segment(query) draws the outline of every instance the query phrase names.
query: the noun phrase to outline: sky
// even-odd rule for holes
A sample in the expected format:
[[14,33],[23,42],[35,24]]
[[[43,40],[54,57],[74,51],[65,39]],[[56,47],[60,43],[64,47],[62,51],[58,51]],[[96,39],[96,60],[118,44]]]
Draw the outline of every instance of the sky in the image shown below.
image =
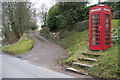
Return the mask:
[[[88,0],[90,1],[90,5],[97,4],[99,0]],[[104,2],[106,0],[101,0],[101,2]]]

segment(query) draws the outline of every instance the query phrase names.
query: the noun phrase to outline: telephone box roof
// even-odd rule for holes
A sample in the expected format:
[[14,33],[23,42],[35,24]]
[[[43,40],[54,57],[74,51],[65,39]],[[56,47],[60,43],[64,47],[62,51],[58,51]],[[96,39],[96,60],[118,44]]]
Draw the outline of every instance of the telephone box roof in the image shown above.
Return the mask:
[[94,6],[89,9],[89,12],[94,9],[103,8],[110,9],[111,11],[111,8],[109,6],[100,4],[95,6]]

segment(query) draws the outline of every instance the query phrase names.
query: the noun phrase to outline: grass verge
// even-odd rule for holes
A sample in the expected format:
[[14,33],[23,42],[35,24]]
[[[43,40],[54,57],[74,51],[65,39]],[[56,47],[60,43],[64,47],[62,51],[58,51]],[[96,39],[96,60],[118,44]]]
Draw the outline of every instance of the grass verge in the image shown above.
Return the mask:
[[3,52],[14,55],[20,54],[28,51],[32,48],[34,44],[34,40],[32,38],[28,37],[28,34],[25,34],[25,37],[21,39],[21,40],[16,43],[10,45],[6,45],[2,47],[2,52]]

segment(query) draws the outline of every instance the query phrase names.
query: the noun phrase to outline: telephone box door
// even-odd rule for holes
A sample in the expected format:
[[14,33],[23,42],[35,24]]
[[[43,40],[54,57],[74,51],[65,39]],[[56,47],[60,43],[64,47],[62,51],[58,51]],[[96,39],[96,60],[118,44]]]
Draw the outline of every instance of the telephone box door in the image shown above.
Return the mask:
[[100,50],[101,48],[101,34],[100,36],[101,32],[101,26],[100,19],[101,21],[100,17],[101,19],[100,15],[101,17],[101,13],[93,13],[95,14],[91,14],[91,23],[90,21],[91,25],[90,23],[91,27],[90,32],[91,33],[90,38],[91,39],[90,42],[91,49],[96,50]]

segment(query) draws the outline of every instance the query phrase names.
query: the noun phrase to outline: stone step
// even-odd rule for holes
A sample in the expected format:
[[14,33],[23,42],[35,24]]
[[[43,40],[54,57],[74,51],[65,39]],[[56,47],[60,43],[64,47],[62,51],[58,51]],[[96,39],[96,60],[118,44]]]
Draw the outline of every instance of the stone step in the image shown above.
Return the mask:
[[98,54],[88,53],[82,53],[82,55],[94,56],[98,57],[103,55]]
[[93,58],[88,58],[78,57],[78,59],[83,60],[93,61],[96,62],[98,60]]
[[94,66],[92,65],[91,65],[80,63],[73,62],[72,65],[73,66],[80,66],[90,68]]
[[84,71],[80,70],[70,67],[69,67],[65,69],[67,70],[65,71],[70,71],[81,74],[85,75],[89,75],[88,74],[87,72],[82,72]]

